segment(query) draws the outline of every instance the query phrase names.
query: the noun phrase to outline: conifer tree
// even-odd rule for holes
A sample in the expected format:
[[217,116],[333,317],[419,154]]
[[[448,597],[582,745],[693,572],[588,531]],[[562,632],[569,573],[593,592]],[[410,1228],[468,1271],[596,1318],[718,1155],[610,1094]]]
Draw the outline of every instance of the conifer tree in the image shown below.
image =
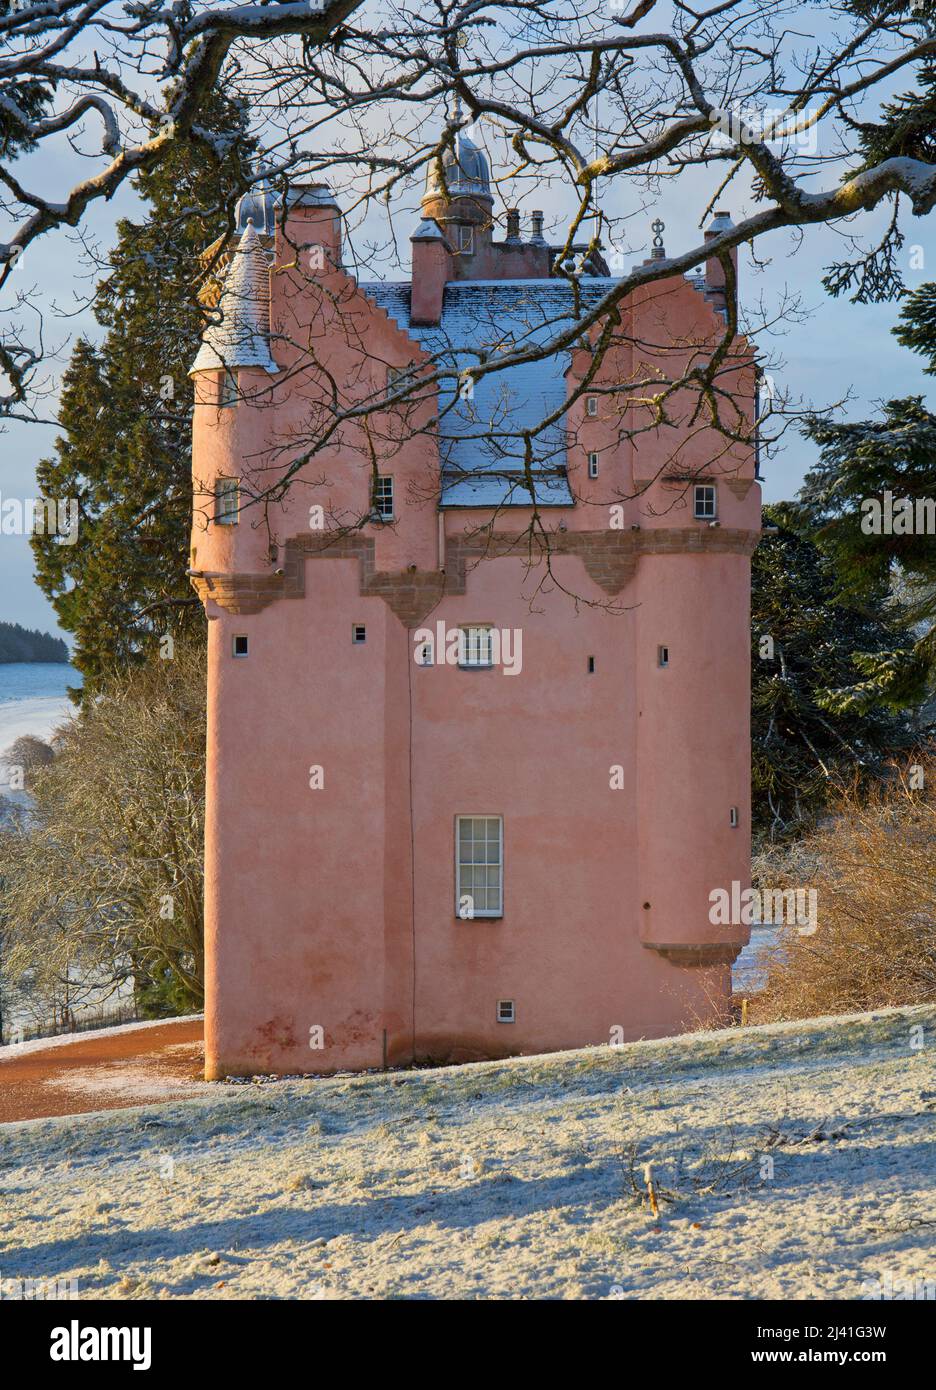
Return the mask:
[[[864,605],[885,589],[900,586],[904,597],[906,622],[915,628],[917,639],[913,647],[870,655],[862,664],[863,681],[850,692],[851,705],[883,700],[895,709],[927,699],[936,684],[936,541],[916,503],[936,497],[936,418],[919,395],[886,402],[880,419],[840,424],[818,416],[809,421],[806,432],[820,447],[820,458],[806,476],[790,521],[803,535],[810,536],[834,564],[837,598],[846,603]],[[902,324],[924,334],[923,321],[912,301],[901,314]],[[936,289],[929,285],[920,303],[928,304]]]
[[919,736],[910,713],[896,713],[879,702],[848,699],[867,657],[912,651],[913,637],[903,622],[901,610],[883,585],[859,608],[837,601],[838,584],[834,562],[790,527],[792,509],[787,503],[764,508],[765,523],[774,526],[754,553],[752,570],[752,783],[755,830],[778,838],[801,829],[820,811],[836,780],[850,782],[855,775],[879,776],[890,756],[914,744]]
[[[29,121],[34,121],[43,115],[51,98],[50,89],[45,83],[32,79],[15,78],[11,81],[0,81],[0,91],[7,100],[0,104],[0,158],[8,159],[35,147],[35,143],[29,139],[21,123],[17,118],[17,110]],[[0,0],[0,18],[10,14],[17,0]]]
[[205,269],[200,255],[231,227],[232,206],[247,182],[252,149],[244,111],[218,95],[213,106],[213,129],[229,135],[225,157],[218,161],[207,143],[192,142],[179,148],[154,171],[141,173],[137,187],[146,209],[143,220],[124,219],[118,224],[116,245],[95,298],[94,315],[105,332],[99,343],[79,339],[63,379],[60,415],[62,430],[53,455],[39,463],[37,476],[43,495],[79,501],[77,540],[67,546],[49,534],[32,537],[39,585],[52,601],[63,629],[74,634],[74,664],[83,672],[85,689],[94,692],[109,673],[146,658],[167,634],[175,638],[202,630],[203,615],[186,577],[191,501],[190,445],[192,389],[187,372],[196,353],[206,314],[196,297]]
[[[914,626],[915,645],[868,655],[859,662],[863,679],[838,697],[841,711],[884,701],[895,709],[924,701],[936,687],[936,542],[932,533],[907,524],[905,510],[892,526],[877,526],[870,503],[891,500],[936,498],[936,418],[921,395],[887,401],[876,419],[841,423],[816,414],[807,422],[805,434],[820,446],[820,459],[808,473],[790,521],[803,535],[811,537],[834,563],[837,596],[845,603],[868,603],[884,588],[899,586],[905,601],[905,620]],[[902,304],[894,333],[899,342],[926,359],[925,372],[936,376],[936,282],[926,282],[907,294],[898,257],[905,240],[898,229],[896,202],[893,220],[883,239],[856,265],[831,265],[824,281],[833,296],[849,291],[855,303],[901,298]],[[880,120],[858,123],[865,168],[891,158],[936,159],[936,61],[926,61],[915,72],[916,89],[899,94],[882,107]],[[936,15],[935,0],[908,0],[908,12]],[[867,0],[850,0],[849,9],[867,14]]]

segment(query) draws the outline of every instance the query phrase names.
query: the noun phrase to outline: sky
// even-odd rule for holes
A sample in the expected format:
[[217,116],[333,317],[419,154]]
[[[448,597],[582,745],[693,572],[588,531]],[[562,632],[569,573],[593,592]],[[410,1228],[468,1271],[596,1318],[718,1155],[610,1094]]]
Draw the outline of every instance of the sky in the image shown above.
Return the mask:
[[[784,231],[759,240],[756,255],[768,264],[757,272],[743,249],[740,262],[740,302],[754,310],[762,296],[773,309],[790,290],[801,297],[804,318],[787,324],[768,344],[783,364],[770,369],[777,388],[795,401],[822,409],[851,396],[842,412],[844,418],[861,419],[872,413],[877,401],[918,392],[931,399],[932,382],[922,372],[920,359],[899,345],[890,332],[899,311],[896,304],[864,306],[829,298],[821,283],[824,266],[845,256],[841,235],[831,228],[807,228],[800,242]],[[49,367],[59,373],[67,362],[69,347],[79,332],[97,332],[89,312],[77,310],[89,287],[88,270],[73,232],[55,231],[31,246],[15,271],[21,285],[38,287],[46,309],[45,340],[57,350]],[[648,253],[653,217],[664,218],[666,251],[675,254],[700,240],[695,221],[706,202],[696,171],[690,170],[674,180],[664,181],[658,203],[627,225],[633,256],[625,255],[625,264],[637,263]],[[26,537],[0,534],[0,620],[57,632],[54,611],[34,583],[31,551]],[[0,499],[35,497],[35,464],[50,451],[56,432],[53,425],[13,423],[0,436]],[[794,496],[816,450],[791,427],[777,456],[763,463],[765,501]],[[936,276],[936,246],[931,238],[931,218],[906,218],[902,269],[908,289]],[[125,188],[111,204],[95,204],[83,228],[105,248],[112,243],[117,218],[135,212],[133,191]],[[44,155],[43,180],[50,189],[64,172],[67,151],[53,149]],[[738,219],[756,208],[742,189],[718,202]],[[874,213],[861,221],[862,235],[870,239],[883,224],[885,213]],[[570,209],[547,194],[542,200],[548,217]],[[404,239],[415,224],[415,208],[411,219],[399,219]],[[628,185],[623,185],[608,197],[628,198]],[[629,209],[621,203],[608,211],[625,214]],[[820,182],[823,188],[833,180],[828,171]],[[54,413],[54,400],[48,401],[46,413]]]

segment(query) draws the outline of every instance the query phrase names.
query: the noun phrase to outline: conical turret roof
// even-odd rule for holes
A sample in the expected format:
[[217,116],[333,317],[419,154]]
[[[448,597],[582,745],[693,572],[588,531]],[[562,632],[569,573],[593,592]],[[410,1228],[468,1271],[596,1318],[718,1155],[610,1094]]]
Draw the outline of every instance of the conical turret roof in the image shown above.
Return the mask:
[[190,374],[204,370],[233,369],[243,367],[259,367],[274,375],[279,370],[271,355],[268,341],[269,325],[269,259],[262,246],[253,221],[249,220],[228,267],[218,306],[219,320],[206,328],[199,351],[190,370]]

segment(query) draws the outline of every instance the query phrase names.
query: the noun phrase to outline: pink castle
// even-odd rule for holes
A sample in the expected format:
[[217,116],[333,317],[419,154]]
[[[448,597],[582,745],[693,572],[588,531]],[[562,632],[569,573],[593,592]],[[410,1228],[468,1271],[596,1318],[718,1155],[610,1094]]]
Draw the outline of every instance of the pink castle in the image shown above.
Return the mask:
[[[760,535],[760,500],[753,450],[741,442],[754,421],[755,364],[744,338],[730,341],[717,380],[721,414],[738,439],[712,428],[694,390],[667,399],[668,424],[653,420],[651,398],[726,336],[729,284],[716,255],[700,274],[649,281],[585,333],[567,331],[615,285],[598,254],[558,266],[538,213],[525,240],[515,211],[497,241],[487,160],[463,134],[430,176],[412,246],[412,282],[360,284],[342,265],[342,215],[324,185],[293,188],[283,210],[265,193],[243,199],[218,307],[195,363],[193,580],[209,617],[206,875],[206,1075],[317,1072],[528,1053],[664,1035],[725,1018],[730,1002],[730,968],[748,929],[710,922],[710,892],[750,882],[749,559]],[[535,355],[563,331],[569,334],[560,354]],[[482,370],[503,353],[518,359],[502,372]],[[718,213],[709,237],[731,224]]]

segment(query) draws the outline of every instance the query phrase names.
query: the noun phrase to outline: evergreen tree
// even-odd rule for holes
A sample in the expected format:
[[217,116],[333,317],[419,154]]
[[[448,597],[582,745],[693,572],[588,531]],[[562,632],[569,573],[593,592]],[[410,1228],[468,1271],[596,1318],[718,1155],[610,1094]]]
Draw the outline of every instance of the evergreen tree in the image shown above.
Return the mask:
[[35,630],[28,630],[17,624],[0,621],[0,663],[66,663],[68,659],[68,650],[63,640]]
[[[918,526],[916,502],[936,496],[936,419],[919,395],[885,403],[881,419],[841,424],[816,416],[809,421],[805,432],[820,446],[820,459],[806,475],[792,520],[801,533],[812,537],[834,564],[838,597],[844,602],[865,603],[886,588],[901,585],[905,598],[905,618],[916,629],[917,641],[912,648],[880,654],[864,663],[863,699],[884,701],[896,708],[924,700],[936,684],[936,546],[932,532]],[[926,294],[906,306],[898,333],[908,342],[911,332],[925,342],[925,322],[936,286],[926,286]],[[930,340],[936,354],[936,336]],[[890,511],[884,511],[890,493]]]
[[821,809],[835,779],[860,774],[879,775],[891,753],[915,743],[916,736],[910,718],[873,702],[856,701],[850,694],[865,657],[912,649],[913,637],[902,623],[900,611],[882,586],[861,609],[838,602],[835,562],[790,527],[791,508],[785,504],[765,508],[765,522],[779,527],[756,549],[752,564],[752,780],[755,829],[779,837],[801,828]]
[[[887,401],[877,419],[842,424],[814,415],[804,431],[820,448],[820,459],[806,476],[791,523],[816,542],[835,564],[837,596],[845,602],[866,603],[887,586],[900,588],[905,599],[905,618],[915,628],[916,645],[867,656],[860,664],[865,679],[842,696],[842,707],[884,701],[895,709],[925,700],[936,686],[936,549],[932,535],[907,524],[906,513],[896,516],[891,529],[876,528],[870,506],[890,492],[892,500],[936,498],[936,417],[928,409],[922,395]],[[925,372],[936,376],[936,283],[928,282],[907,294],[897,259],[904,240],[898,226],[896,204],[892,222],[880,243],[857,263],[830,266],[824,282],[834,296],[848,289],[857,303],[903,298],[895,335],[899,342],[926,359]],[[926,60],[916,70],[917,89],[897,95],[882,107],[879,121],[857,123],[866,168],[893,157],[936,161],[936,61]],[[936,0],[905,0],[908,17],[936,19]],[[849,0],[848,9],[863,16],[873,12],[875,0]]]
[[191,503],[191,385],[187,373],[196,352],[206,315],[196,296],[205,271],[199,253],[230,229],[231,207],[248,180],[251,145],[244,110],[215,96],[211,127],[230,136],[226,153],[220,162],[205,143],[192,142],[179,148],[154,171],[142,172],[136,186],[148,209],[145,221],[121,220],[107,278],[98,286],[94,316],[106,331],[99,345],[79,339],[64,377],[56,453],[39,464],[36,474],[44,495],[78,500],[79,520],[76,543],[65,546],[49,534],[32,537],[39,585],[52,601],[62,627],[75,635],[73,662],[83,673],[85,690],[95,691],[109,672],[146,658],[166,633],[179,637],[202,629],[203,615],[186,577]]
[[[874,167],[886,160],[902,158],[919,160],[928,164],[936,163],[936,62],[927,58],[914,70],[917,89],[899,94],[883,104],[877,121],[849,117],[849,123],[857,132],[862,161],[842,177],[852,180],[860,170]],[[905,293],[899,254],[906,240],[898,224],[899,198],[894,194],[892,219],[881,240],[865,254],[856,259],[834,264],[827,268],[824,284],[834,296],[850,290],[853,302],[865,303],[896,299]],[[931,27],[936,16],[936,0],[903,0],[903,8],[909,18],[917,22],[927,18]],[[866,18],[875,8],[877,0],[848,0],[847,8]]]
[[[47,85],[39,81],[17,77],[10,80],[0,80],[0,92],[8,100],[0,105],[0,158],[8,159],[17,154],[34,148],[34,142],[27,138],[23,125],[9,103],[11,102],[27,120],[33,121],[42,116],[47,108],[51,95]],[[9,15],[14,7],[15,0],[0,0],[0,17]]]

